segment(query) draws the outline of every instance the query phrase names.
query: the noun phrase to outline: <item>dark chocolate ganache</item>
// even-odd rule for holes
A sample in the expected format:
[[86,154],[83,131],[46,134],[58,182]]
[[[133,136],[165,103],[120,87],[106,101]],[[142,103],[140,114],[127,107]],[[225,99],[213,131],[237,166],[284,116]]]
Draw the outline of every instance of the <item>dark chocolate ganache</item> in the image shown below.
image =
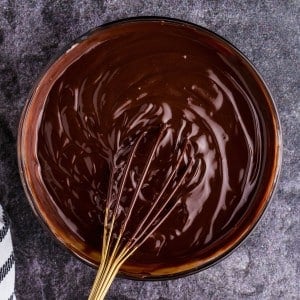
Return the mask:
[[[75,53],[79,49],[73,60],[64,59],[56,67],[58,76],[43,83],[48,89],[38,128],[37,153],[42,180],[62,218],[74,236],[85,244],[86,251],[100,251],[104,211],[110,178],[113,177],[113,190],[117,191],[128,154],[137,137],[143,132],[147,132],[139,148],[137,157],[122,196],[119,216],[126,214],[134,190],[155,136],[155,128],[167,124],[167,131],[156,152],[145,185],[139,194],[139,201],[147,206],[159,193],[172,169],[186,139],[190,143],[184,161],[193,161],[193,168],[174,196],[179,199],[179,204],[170,216],[129,260],[128,264],[150,266],[180,264],[204,256],[222,246],[223,239],[229,231],[235,228],[252,204],[254,192],[258,184],[263,156],[260,118],[255,105],[256,100],[239,69],[239,64],[230,50],[192,26],[161,21],[120,23],[102,28],[84,39],[85,46],[80,48],[82,40],[68,51]],[[137,210],[132,217],[138,223],[142,215]]]

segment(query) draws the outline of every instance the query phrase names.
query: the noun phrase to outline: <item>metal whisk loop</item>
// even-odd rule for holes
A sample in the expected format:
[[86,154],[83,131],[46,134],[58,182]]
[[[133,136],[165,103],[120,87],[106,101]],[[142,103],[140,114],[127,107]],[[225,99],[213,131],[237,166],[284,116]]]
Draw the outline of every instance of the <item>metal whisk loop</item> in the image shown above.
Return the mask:
[[[189,142],[188,140],[185,141],[178,159],[172,171],[168,176],[164,185],[157,197],[153,200],[151,208],[146,214],[142,221],[137,225],[131,237],[126,240],[125,235],[128,225],[131,219],[140,193],[145,183],[146,178],[158,148],[168,128],[165,123],[161,128],[148,156],[131,200],[127,214],[124,219],[119,228],[115,225],[116,221],[121,199],[123,195],[125,187],[137,150],[146,134],[146,132],[142,133],[137,139],[132,148],[128,156],[118,192],[116,198],[114,199],[112,191],[113,182],[115,174],[111,174],[105,213],[101,261],[97,275],[89,297],[89,299],[104,299],[105,296],[113,280],[124,262],[149,238],[170,215],[178,204],[178,200],[172,201],[176,193],[192,169],[193,164],[190,160],[182,173],[179,177],[178,171],[182,166]],[[172,187],[172,182],[173,184],[176,177],[176,187]]]

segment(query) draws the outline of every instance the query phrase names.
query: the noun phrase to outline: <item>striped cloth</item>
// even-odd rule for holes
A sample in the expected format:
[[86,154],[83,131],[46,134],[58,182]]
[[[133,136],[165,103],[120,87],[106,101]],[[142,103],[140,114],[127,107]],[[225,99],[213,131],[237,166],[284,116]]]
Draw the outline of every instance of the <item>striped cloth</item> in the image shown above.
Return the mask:
[[14,290],[15,274],[15,264],[13,252],[11,236],[8,219],[0,204],[0,300],[14,300],[15,298]]

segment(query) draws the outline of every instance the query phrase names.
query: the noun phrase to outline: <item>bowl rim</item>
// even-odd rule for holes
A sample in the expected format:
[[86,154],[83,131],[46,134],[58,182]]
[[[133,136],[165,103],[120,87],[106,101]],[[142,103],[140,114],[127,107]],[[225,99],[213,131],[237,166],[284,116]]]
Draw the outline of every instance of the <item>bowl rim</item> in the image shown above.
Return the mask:
[[253,63],[248,59],[246,55],[230,42],[226,39],[218,34],[200,25],[187,21],[175,18],[160,16],[134,16],[136,17],[123,18],[112,21],[93,28],[74,39],[65,46],[57,51],[42,70],[36,79],[25,101],[21,115],[18,128],[17,145],[17,151],[18,167],[22,185],[27,199],[34,213],[42,226],[49,235],[59,244],[70,253],[88,265],[94,268],[99,267],[70,248],[51,230],[49,226],[40,213],[35,204],[35,200],[29,188],[24,170],[22,155],[22,150],[21,143],[24,120],[34,92],[38,86],[41,80],[55,61],[69,50],[74,45],[84,40],[96,32],[112,26],[125,23],[142,22],[165,22],[186,25],[206,33],[233,49],[247,65],[252,72],[257,76],[256,80],[260,82],[262,89],[264,89],[268,98],[271,113],[274,120],[274,127],[271,129],[274,130],[275,144],[278,148],[274,155],[274,159],[272,167],[276,165],[268,182],[271,186],[270,190],[266,198],[265,204],[258,216],[256,221],[245,233],[241,234],[237,242],[231,244],[229,248],[220,255],[216,255],[214,259],[207,262],[197,267],[191,269],[168,275],[152,275],[148,277],[136,277],[120,271],[117,276],[123,278],[139,281],[161,281],[182,278],[197,273],[215,265],[230,255],[246,241],[256,228],[266,212],[278,185],[282,161],[283,146],[282,143],[282,132],[280,120],[277,108],[273,97],[265,81]]

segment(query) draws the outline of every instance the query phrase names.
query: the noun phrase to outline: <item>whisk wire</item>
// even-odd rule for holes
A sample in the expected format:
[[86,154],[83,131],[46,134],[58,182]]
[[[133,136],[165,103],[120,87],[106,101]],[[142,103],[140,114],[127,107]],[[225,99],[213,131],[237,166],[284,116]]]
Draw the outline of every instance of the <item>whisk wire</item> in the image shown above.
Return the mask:
[[[163,205],[158,211],[153,218],[148,224],[144,230],[140,233],[140,237],[133,244],[133,246],[139,247],[141,245],[148,239],[150,235],[156,231],[162,223],[166,220],[176,207],[176,206],[179,202],[179,200],[177,200],[167,212],[159,221],[159,219],[160,214],[161,214],[172,199],[174,195],[177,191],[180,185],[183,181],[190,170],[191,164],[189,164],[189,166],[184,173],[181,178],[177,185],[169,196],[168,198]],[[158,221],[154,228],[152,228],[150,232],[147,233],[147,230],[154,224],[157,219]],[[139,240],[144,236],[144,237],[141,242]]]
[[[139,146],[146,132],[141,134],[133,145],[126,162],[125,169],[122,175],[118,193],[115,198],[113,194],[113,181],[116,174],[111,173],[105,211],[103,236],[101,258],[101,262],[88,300],[95,300],[103,299],[107,292],[113,280],[124,263],[161,225],[171,215],[180,200],[171,201],[191,170],[193,164],[190,160],[185,167],[184,171],[180,176],[178,171],[184,160],[189,142],[190,141],[186,140],[178,159],[173,169],[167,178],[162,189],[158,195],[154,200],[151,207],[130,238],[126,241],[126,232],[139,196],[142,189],[145,183],[145,179],[150,169],[151,164],[156,154],[158,148],[168,127],[164,124],[160,129],[159,133],[150,151],[139,179],[127,212],[119,227],[115,226],[121,201],[132,164]],[[168,187],[172,192],[167,193]],[[172,182],[177,184],[173,186]]]
[[147,159],[140,179],[138,183],[138,185],[134,192],[133,199],[130,205],[127,217],[125,219],[124,224],[123,222],[122,227],[121,234],[123,234],[124,233],[127,227],[128,221],[129,221],[132,214],[133,208],[138,198],[138,196],[144,183],[145,178],[147,174],[151,163],[155,154],[157,148],[165,131],[167,128],[165,125],[160,132],[157,139],[156,140],[154,145],[151,150],[150,154]]
[[[129,218],[130,219],[132,211],[137,199],[141,188],[155,152],[155,151],[164,131],[162,130],[159,135],[154,146],[153,147],[150,155],[144,168],[141,179],[139,181],[138,186],[133,197],[133,201],[131,203],[128,214],[124,221],[124,222],[120,228],[120,232],[117,236],[117,240],[113,248],[110,260],[106,263],[110,264],[114,259],[119,249],[121,237],[122,237],[126,229]],[[107,236],[107,240],[106,244],[107,246],[105,252],[108,253],[109,249],[110,241],[112,237],[112,233],[118,210],[121,198],[128,174],[137,148],[140,143],[141,139],[145,136],[145,132],[141,134],[132,148],[127,161],[125,170],[121,180],[121,183],[118,195],[114,209],[108,235]],[[109,195],[108,200],[110,201],[113,195]],[[104,217],[108,220],[108,214]]]
[[[171,181],[174,177],[183,159],[188,142],[186,141],[184,145],[184,147],[181,153],[177,163],[175,167],[172,171],[170,175],[169,175],[163,188],[158,196],[155,201],[157,203],[160,201]],[[157,207],[153,204],[151,208],[145,217],[138,226],[136,231],[133,235],[131,239],[132,240],[134,240],[139,233],[141,229],[145,224],[148,220],[148,224],[150,224],[149,219],[151,215]],[[179,181],[177,186],[173,191],[172,193],[164,203],[162,207],[159,211],[152,219],[152,220],[156,220],[158,216],[164,209],[168,204],[177,190],[180,185],[186,174],[185,173]]]
[[[120,189],[119,190],[114,209],[113,210],[112,219],[110,225],[109,231],[106,237],[103,238],[103,240],[106,240],[106,247],[105,252],[108,253],[109,248],[113,230],[116,218],[124,188],[129,171],[137,148],[141,140],[145,134],[141,134],[132,148],[129,155],[121,181]],[[109,207],[112,203],[112,190],[110,190],[107,201],[108,201],[107,210],[105,214],[106,226],[108,222],[109,214]],[[122,233],[118,234],[118,239],[116,243],[118,245],[120,241],[122,234],[120,234]],[[111,179],[110,186],[112,186],[112,181],[113,183],[114,176],[112,176]],[[104,229],[104,233],[107,233],[107,229],[106,232]],[[113,253],[114,254],[115,250]]]
[[[113,212],[109,230],[105,230],[108,228],[108,223],[110,208],[112,204],[112,195],[113,197],[112,191],[114,176],[115,175],[112,171],[109,182],[109,188],[108,192],[107,203],[105,211],[104,229],[103,236],[101,262],[98,272],[96,277],[94,286],[92,290],[96,290],[99,288],[101,281],[98,279],[103,275],[103,271],[107,265],[109,265],[113,260],[117,250],[114,246],[110,261],[106,259],[109,252],[109,247],[111,247],[110,241],[111,239],[115,221],[121,198],[126,181],[132,162],[134,155],[139,144],[145,133],[142,133],[138,138],[131,150],[128,157],[123,175],[122,175],[120,188],[118,194]],[[119,233],[118,239],[114,245],[119,245],[121,236]]]

